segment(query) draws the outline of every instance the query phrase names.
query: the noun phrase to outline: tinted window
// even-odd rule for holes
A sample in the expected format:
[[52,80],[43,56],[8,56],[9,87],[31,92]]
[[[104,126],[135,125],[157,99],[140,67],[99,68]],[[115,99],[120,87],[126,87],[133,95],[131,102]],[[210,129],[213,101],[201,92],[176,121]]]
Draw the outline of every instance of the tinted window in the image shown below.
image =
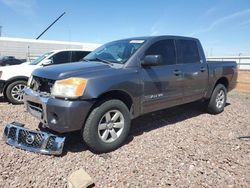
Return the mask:
[[200,59],[198,50],[197,43],[195,41],[191,40],[179,40],[177,41],[178,57],[178,63],[199,63]]
[[163,59],[163,64],[168,65],[175,64],[176,62],[176,57],[174,41],[172,40],[162,40],[160,41],[159,41],[150,46],[148,50],[146,51],[145,55],[161,55]]
[[84,57],[90,53],[91,52],[85,51],[73,51],[72,54],[72,62],[77,62],[84,58]]
[[60,52],[51,57],[52,61],[53,59],[53,64],[59,64],[66,63],[70,62],[70,52],[66,51],[64,52]]
[[84,59],[91,61],[95,61],[99,59],[100,59],[104,60],[108,62],[122,64],[126,63],[127,60],[142,46],[145,41],[143,40],[137,39],[131,40],[121,40],[108,43],[98,48],[86,56]]

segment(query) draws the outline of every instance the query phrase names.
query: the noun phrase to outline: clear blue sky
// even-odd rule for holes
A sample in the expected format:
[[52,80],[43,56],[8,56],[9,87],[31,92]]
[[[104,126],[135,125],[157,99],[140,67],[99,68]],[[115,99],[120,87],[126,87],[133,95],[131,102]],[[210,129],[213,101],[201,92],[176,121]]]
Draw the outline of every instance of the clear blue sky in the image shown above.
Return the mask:
[[191,36],[199,38],[203,44],[206,54],[221,55],[235,55],[241,53],[244,55],[250,55],[250,0],[149,0],[129,0],[123,1],[105,0],[91,0],[87,1],[75,0],[71,1],[61,0],[56,1],[48,0],[0,0],[0,25],[3,26],[2,35],[6,37],[35,38],[56,18],[65,11],[66,15],[47,32],[41,39],[50,40],[56,40],[84,42],[103,43],[118,39],[136,36],[157,35],[178,35]]

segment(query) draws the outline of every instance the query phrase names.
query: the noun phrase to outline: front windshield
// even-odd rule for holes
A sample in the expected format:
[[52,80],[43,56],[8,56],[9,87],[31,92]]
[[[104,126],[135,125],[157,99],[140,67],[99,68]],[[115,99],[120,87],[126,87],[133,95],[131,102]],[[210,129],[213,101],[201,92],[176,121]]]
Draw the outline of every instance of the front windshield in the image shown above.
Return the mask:
[[30,63],[30,65],[36,65],[41,62],[41,61],[47,57],[54,52],[49,52],[47,53],[46,53],[43,55],[37,58]]
[[144,40],[119,40],[121,41],[116,41],[108,43],[98,48],[89,54],[84,58],[84,60],[93,61],[100,61],[108,63],[114,63],[123,64],[140,48],[144,42]]

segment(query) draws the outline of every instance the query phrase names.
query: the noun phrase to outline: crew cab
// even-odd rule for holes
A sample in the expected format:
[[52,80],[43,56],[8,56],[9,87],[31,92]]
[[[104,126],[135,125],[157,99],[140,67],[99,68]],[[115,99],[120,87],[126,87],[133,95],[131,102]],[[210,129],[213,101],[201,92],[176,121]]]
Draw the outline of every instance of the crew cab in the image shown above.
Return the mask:
[[144,114],[163,109],[195,101],[202,100],[207,107],[209,113],[216,114],[221,113],[224,109],[227,97],[227,93],[235,87],[237,76],[237,66],[236,62],[207,62],[201,45],[198,39],[186,37],[174,36],[153,36],[149,37],[142,37],[132,38],[111,42],[104,45],[95,50],[86,56],[82,62],[52,66],[34,70],[29,80],[28,86],[24,91],[24,98],[25,106],[28,112],[39,119],[47,129],[59,133],[64,133],[74,131],[81,131],[84,143],[88,145],[91,150],[99,153],[111,151],[121,146],[126,139],[130,129],[131,120]]
[[4,97],[10,102],[14,104],[22,104],[23,102],[23,90],[27,84],[28,79],[30,76],[33,70],[40,67],[48,66],[52,65],[68,63],[72,62],[76,62],[80,60],[87,55],[90,51],[83,50],[79,49],[65,49],[61,50],[55,50],[44,54],[33,61],[31,62],[26,62],[22,64],[5,67],[0,67],[0,93],[3,93]]

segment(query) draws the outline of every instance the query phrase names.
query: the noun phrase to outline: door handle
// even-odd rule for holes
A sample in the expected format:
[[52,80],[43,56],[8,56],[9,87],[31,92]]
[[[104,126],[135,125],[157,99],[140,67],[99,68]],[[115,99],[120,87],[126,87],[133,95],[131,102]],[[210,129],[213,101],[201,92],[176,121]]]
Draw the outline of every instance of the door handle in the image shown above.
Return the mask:
[[206,70],[206,68],[205,67],[201,67],[200,70],[201,72],[205,72]]
[[179,76],[181,73],[181,71],[179,70],[175,70],[173,71],[174,75]]

